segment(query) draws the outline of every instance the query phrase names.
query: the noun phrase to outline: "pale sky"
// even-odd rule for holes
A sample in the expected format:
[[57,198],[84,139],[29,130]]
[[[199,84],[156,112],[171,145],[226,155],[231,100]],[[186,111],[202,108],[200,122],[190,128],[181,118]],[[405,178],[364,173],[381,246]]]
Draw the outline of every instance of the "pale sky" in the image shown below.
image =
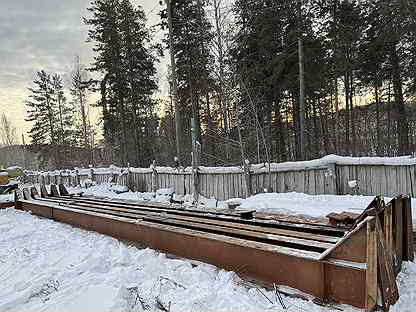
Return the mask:
[[[0,0],[0,115],[4,112],[17,128],[19,140],[24,132],[27,142],[29,137],[26,133],[30,128],[30,124],[24,121],[26,114],[26,108],[24,102],[27,96],[27,88],[31,85],[35,72],[43,69],[52,73],[68,74],[76,56],[80,55],[82,63],[88,63],[92,55],[92,44],[85,43],[88,28],[83,24],[82,17],[88,15],[86,10],[91,0]],[[149,26],[158,23],[159,0],[133,0],[138,4],[142,6],[147,14]],[[166,89],[166,67],[164,63],[159,66],[160,90]],[[163,33],[159,32],[157,38],[161,37]]]

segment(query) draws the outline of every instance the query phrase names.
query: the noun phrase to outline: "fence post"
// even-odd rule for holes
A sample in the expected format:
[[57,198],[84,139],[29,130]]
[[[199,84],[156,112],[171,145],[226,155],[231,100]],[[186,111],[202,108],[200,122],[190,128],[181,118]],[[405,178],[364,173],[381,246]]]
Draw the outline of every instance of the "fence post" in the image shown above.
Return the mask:
[[93,183],[96,179],[95,178],[94,170],[91,166],[90,171],[90,178]]
[[127,185],[128,189],[133,191],[135,190],[134,188],[134,184],[133,186],[132,180],[130,168],[130,164],[128,162],[127,173]]
[[247,199],[249,197],[252,195],[251,182],[251,165],[249,160],[247,158],[244,163],[244,174],[245,178],[246,194],[245,193]]
[[153,160],[152,167],[151,165],[152,171],[151,189],[151,191],[155,194],[158,188],[157,183],[157,177],[156,164],[156,160]]
[[[193,185],[193,189],[194,203],[198,203],[199,191],[199,186],[198,167],[199,163],[198,154],[198,144],[196,136],[196,127],[195,120],[193,117],[191,120],[192,147],[192,169]],[[184,176],[184,181],[185,179],[185,174]]]
[[332,163],[327,165],[327,171],[325,174],[326,181],[325,182],[327,186],[327,191],[324,193],[328,194],[333,195],[338,195],[337,181],[336,164],[337,163]]

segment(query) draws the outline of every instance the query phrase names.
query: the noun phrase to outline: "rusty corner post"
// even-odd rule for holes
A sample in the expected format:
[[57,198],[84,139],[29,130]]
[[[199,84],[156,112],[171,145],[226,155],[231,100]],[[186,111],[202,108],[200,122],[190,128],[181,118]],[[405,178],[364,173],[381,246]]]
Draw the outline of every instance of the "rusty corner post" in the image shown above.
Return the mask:
[[414,245],[413,228],[412,215],[411,198],[408,196],[402,196],[403,206],[403,237],[404,235],[403,244],[403,261],[409,261],[414,262]]
[[375,217],[371,217],[367,222],[367,226],[366,231],[367,235],[366,250],[367,263],[366,278],[366,300],[365,304],[366,308],[366,311],[372,311],[375,309],[377,302],[377,293],[378,289],[377,284],[377,245],[376,222]]

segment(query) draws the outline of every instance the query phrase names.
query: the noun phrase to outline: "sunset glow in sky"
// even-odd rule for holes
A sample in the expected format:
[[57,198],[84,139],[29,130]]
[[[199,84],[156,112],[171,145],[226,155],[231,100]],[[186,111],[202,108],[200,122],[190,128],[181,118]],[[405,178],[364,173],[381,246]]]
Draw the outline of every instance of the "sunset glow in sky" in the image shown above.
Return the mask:
[[[86,10],[91,0],[38,0],[34,1],[28,0],[0,0],[0,115],[4,112],[17,128],[19,142],[23,133],[28,141],[27,132],[30,128],[30,124],[25,122],[26,110],[24,102],[28,94],[27,89],[31,84],[35,73],[42,69],[52,73],[58,73],[64,76],[67,86],[69,83],[69,76],[75,57],[79,55],[83,64],[88,63],[92,56],[92,43],[85,43],[88,29],[83,23],[82,17],[88,15]],[[135,0],[135,2],[143,7],[148,16],[148,24],[153,25],[158,22],[159,0]],[[165,68],[160,68],[161,88],[162,90],[165,73]]]

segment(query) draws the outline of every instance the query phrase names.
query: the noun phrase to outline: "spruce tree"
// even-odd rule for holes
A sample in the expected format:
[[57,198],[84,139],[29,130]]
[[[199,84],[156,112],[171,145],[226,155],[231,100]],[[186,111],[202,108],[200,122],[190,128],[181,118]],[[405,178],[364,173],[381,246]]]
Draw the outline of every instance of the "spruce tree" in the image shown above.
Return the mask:
[[95,42],[94,53],[94,60],[91,67],[92,71],[101,73],[103,77],[100,81],[101,101],[97,104],[102,107],[104,126],[104,135],[109,151],[122,165],[137,164],[145,158],[138,152],[146,148],[140,141],[140,134],[145,123],[140,120],[145,120],[151,115],[153,105],[151,99],[151,95],[157,87],[155,81],[154,56],[151,51],[149,42],[150,36],[149,32],[145,25],[146,20],[143,10],[139,6],[135,8],[128,0],[93,0],[88,10],[92,16],[84,21],[90,26],[89,39]]
[[[174,48],[177,67],[178,90],[179,102],[182,119],[181,121],[183,133],[176,135],[181,135],[185,144],[182,150],[184,154],[180,158],[182,162],[190,162],[190,147],[191,137],[190,128],[191,118],[195,118],[197,129],[197,140],[201,143],[201,125],[203,121],[207,126],[202,128],[208,128],[210,101],[210,95],[214,85],[209,69],[213,61],[213,57],[210,52],[210,42],[212,38],[212,32],[211,25],[207,17],[204,8],[207,1],[197,0],[171,0]],[[163,22],[167,24],[166,17],[167,15],[162,12]],[[204,143],[202,147],[204,150]]]
[[30,94],[26,104],[28,107],[28,116],[25,121],[33,122],[33,125],[29,133],[32,143],[36,145],[41,145],[48,144],[53,145],[58,142],[57,117],[58,114],[55,96],[55,90],[52,84],[51,75],[42,70],[37,72],[33,83],[33,87],[28,88]]
[[57,117],[56,115],[57,123],[57,143],[63,147],[73,145],[74,141],[74,120],[75,112],[68,102],[65,96],[64,91],[63,80],[61,76],[55,73],[52,77],[51,82],[53,90],[54,97],[54,101],[56,104]]
[[154,64],[155,56],[150,46],[151,42],[149,32],[146,26],[146,18],[144,12],[140,7],[135,8],[129,0],[122,0],[119,7],[120,25],[120,33],[122,40],[122,52],[123,66],[125,69],[128,94],[126,96],[126,107],[128,112],[126,122],[132,126],[127,129],[128,160],[133,163],[146,165],[153,160],[154,156],[149,144],[145,141],[147,131],[155,131],[155,128],[148,129],[149,123],[146,121],[153,118],[153,114],[155,102],[151,97],[157,87],[155,79],[156,70]]

